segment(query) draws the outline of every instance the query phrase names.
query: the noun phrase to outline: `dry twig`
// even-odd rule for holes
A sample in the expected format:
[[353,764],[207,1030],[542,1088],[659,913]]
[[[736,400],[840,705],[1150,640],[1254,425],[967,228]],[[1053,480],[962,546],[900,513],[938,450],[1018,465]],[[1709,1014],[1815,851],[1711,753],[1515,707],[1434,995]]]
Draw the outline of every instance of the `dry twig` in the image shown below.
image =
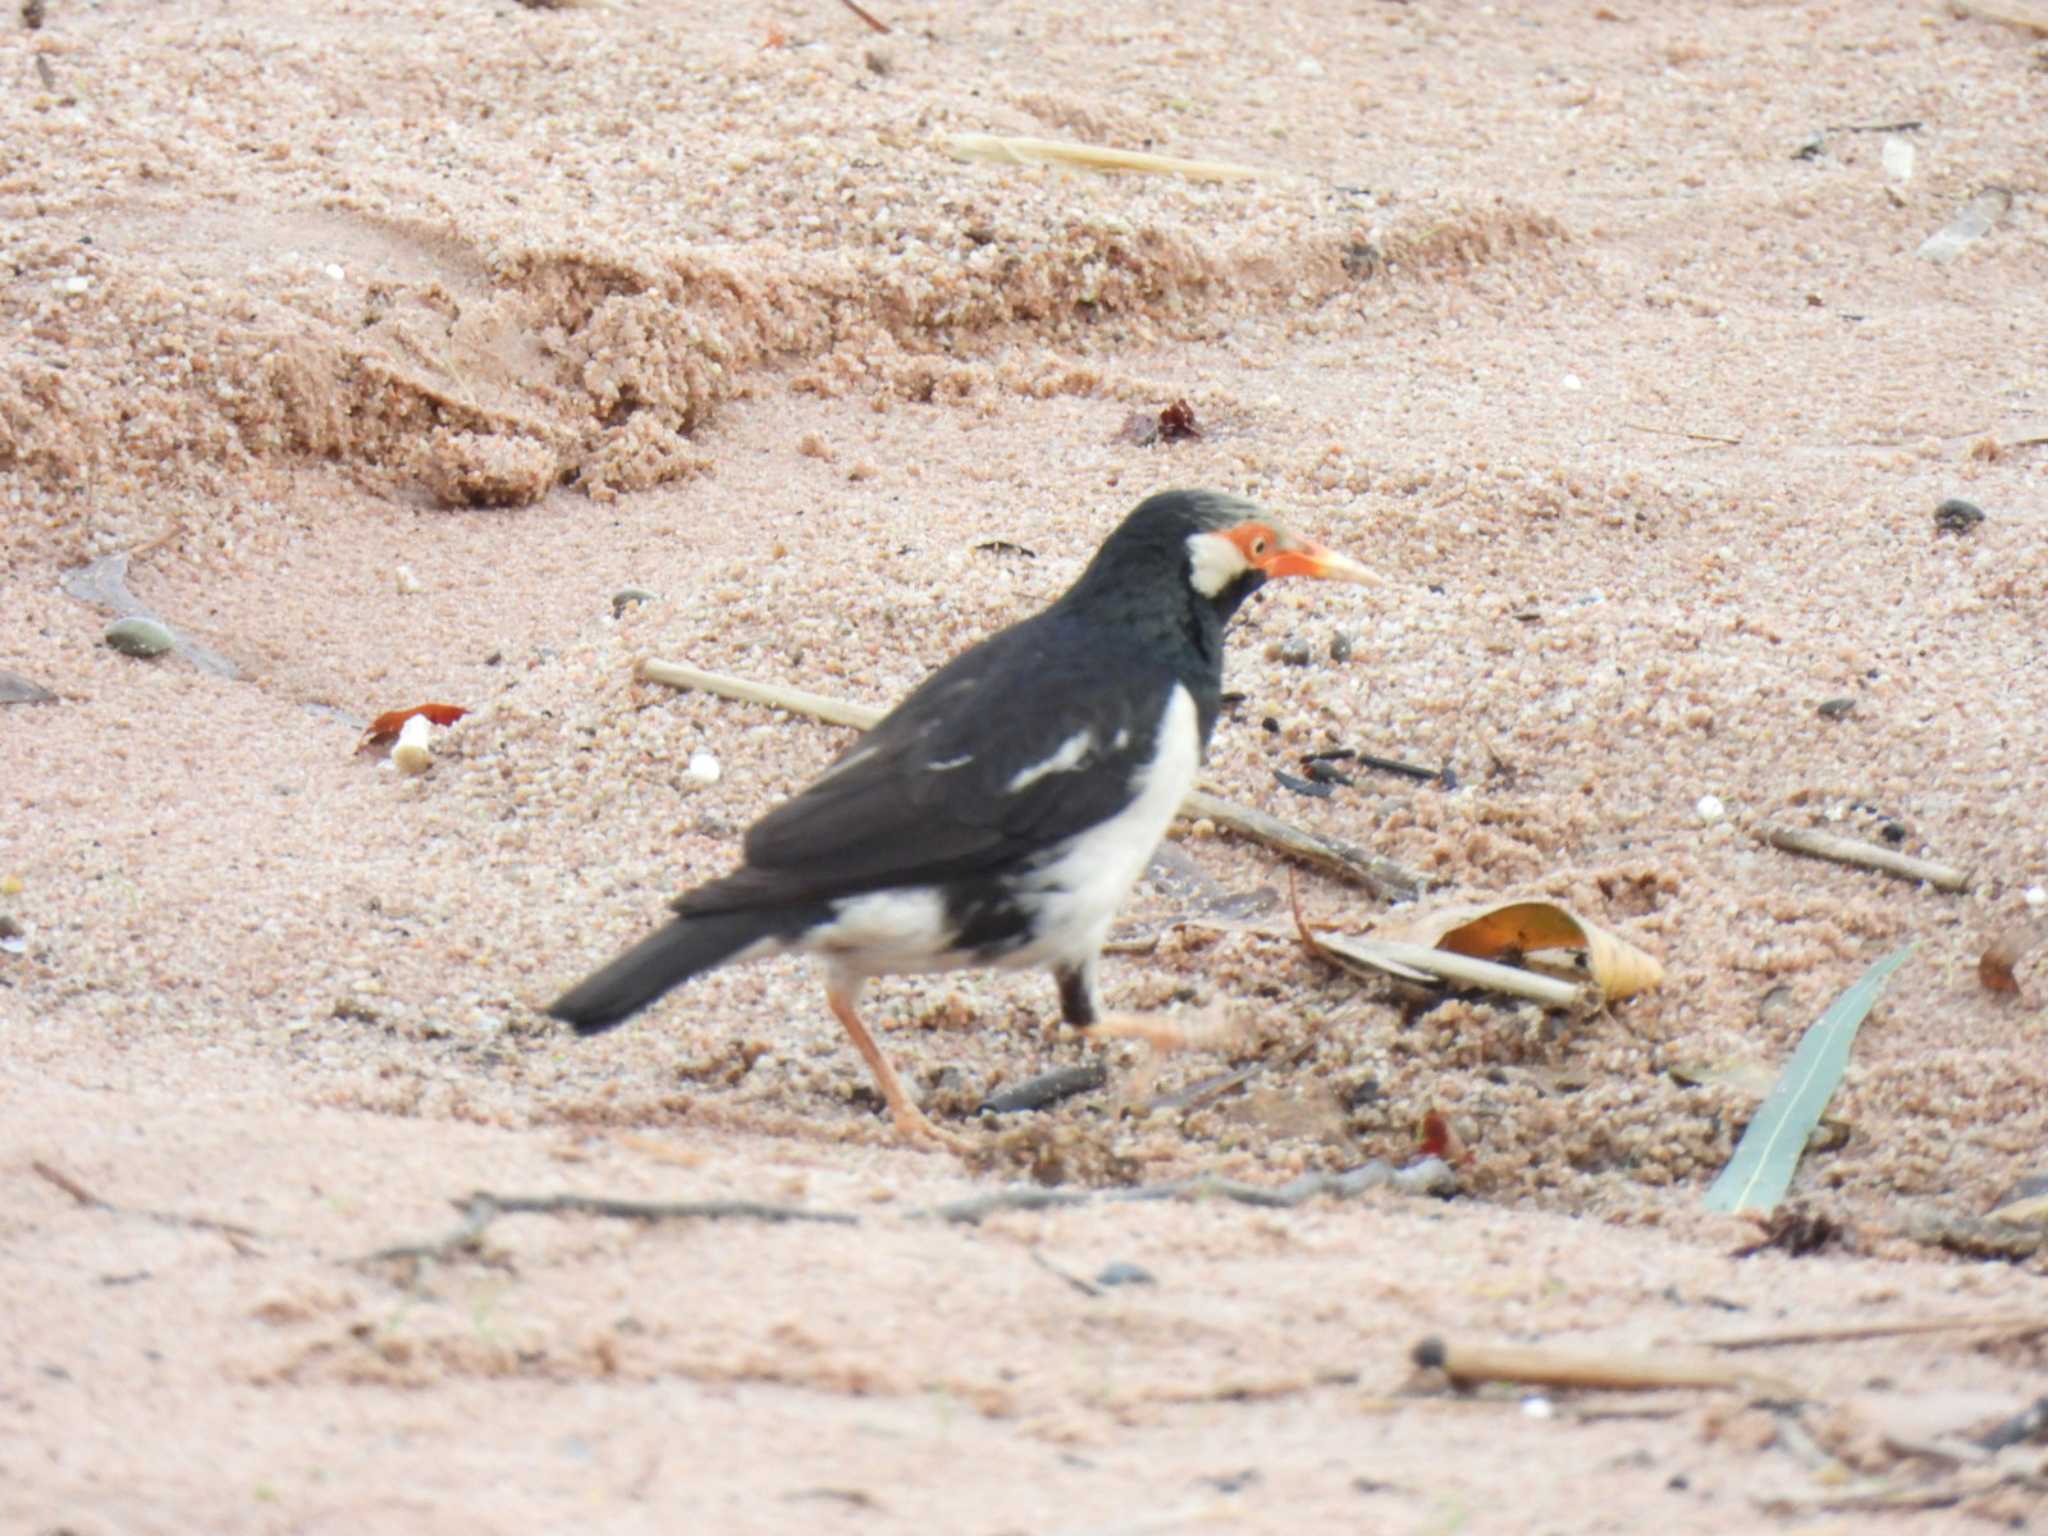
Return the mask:
[[29,1166],[33,1172],[68,1195],[81,1207],[113,1214],[136,1217],[164,1225],[219,1233],[239,1253],[247,1257],[255,1251],[251,1245],[262,1235],[249,1227],[215,1218],[141,1208],[124,1207],[102,1199],[66,1173],[41,1160],[33,1160]]
[[1811,1328],[1721,1336],[1696,1341],[1707,1348],[1730,1351],[1808,1344],[1846,1342],[1947,1333],[1985,1331],[2016,1336],[2048,1333],[2048,1316],[1987,1315],[1977,1317]]
[[2048,9],[2011,0],[1951,0],[1951,10],[1960,17],[1992,20],[2048,37]]
[[886,34],[892,32],[890,27],[853,0],[841,0],[842,4],[877,33]]
[[[1363,886],[1386,900],[1411,900],[1423,890],[1422,878],[1393,861],[1372,855],[1199,788],[1190,795],[1180,811],[1183,817],[1202,819],[1296,859]],[[787,710],[831,723],[867,730],[883,717],[883,710],[802,690],[701,669],[681,663],[650,657],[640,661],[636,674],[648,681]]]
[[1970,878],[1967,872],[1942,864],[1909,856],[1874,844],[1811,829],[1773,828],[1767,834],[1768,843],[1782,850],[1859,867],[1867,868],[1930,884],[1941,891],[1956,892],[1967,890]]
[[1715,1361],[1688,1361],[1637,1352],[1561,1350],[1545,1346],[1452,1344],[1433,1336],[1418,1342],[1411,1354],[1418,1367],[1441,1370],[1457,1385],[1470,1386],[1494,1380],[1542,1386],[1610,1390],[1660,1390],[1676,1388],[1738,1388],[1797,1400],[1807,1394],[1790,1383]]
[[743,1200],[653,1202],[567,1193],[538,1196],[504,1195],[481,1190],[453,1203],[464,1214],[460,1225],[441,1238],[413,1244],[392,1245],[363,1256],[357,1263],[404,1259],[437,1261],[475,1248],[484,1231],[501,1216],[519,1214],[579,1214],[644,1222],[685,1219],[751,1219],[772,1222],[808,1222],[858,1225],[858,1216]]

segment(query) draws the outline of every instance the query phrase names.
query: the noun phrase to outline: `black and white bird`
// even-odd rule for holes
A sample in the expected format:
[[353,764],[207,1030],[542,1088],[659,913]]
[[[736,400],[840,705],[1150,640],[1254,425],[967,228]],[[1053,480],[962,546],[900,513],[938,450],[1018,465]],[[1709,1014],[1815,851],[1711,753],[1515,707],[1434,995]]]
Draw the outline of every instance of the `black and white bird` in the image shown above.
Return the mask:
[[761,818],[745,835],[742,867],[676,898],[669,922],[558,998],[547,1011],[588,1035],[613,1027],[692,976],[725,963],[799,951],[823,960],[829,1005],[871,1070],[901,1135],[955,1144],[919,1111],[855,1010],[862,985],[872,977],[982,966],[1052,969],[1065,1021],[1080,1028],[1105,1025],[1096,973],[1111,922],[1192,787],[1221,707],[1224,630],[1239,606],[1266,581],[1294,575],[1372,582],[1365,566],[1289,532],[1251,503],[1211,491],[1169,491],[1145,499],[1113,533],[1075,583],[1047,609],[975,645],[928,678],[802,791]]

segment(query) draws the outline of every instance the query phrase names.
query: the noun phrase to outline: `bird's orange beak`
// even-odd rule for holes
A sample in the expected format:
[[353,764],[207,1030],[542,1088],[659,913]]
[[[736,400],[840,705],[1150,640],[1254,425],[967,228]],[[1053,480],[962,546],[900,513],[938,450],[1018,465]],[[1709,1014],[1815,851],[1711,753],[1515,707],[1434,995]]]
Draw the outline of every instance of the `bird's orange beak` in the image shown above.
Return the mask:
[[1249,565],[1269,579],[1302,576],[1377,585],[1379,576],[1361,563],[1268,522],[1250,521],[1229,530],[1223,535],[1235,543]]

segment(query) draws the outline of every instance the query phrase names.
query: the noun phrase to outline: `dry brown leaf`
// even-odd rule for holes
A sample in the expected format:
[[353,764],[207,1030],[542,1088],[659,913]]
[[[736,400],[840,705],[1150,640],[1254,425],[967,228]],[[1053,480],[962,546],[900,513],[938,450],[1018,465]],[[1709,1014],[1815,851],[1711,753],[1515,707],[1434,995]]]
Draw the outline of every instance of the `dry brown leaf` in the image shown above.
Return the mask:
[[[1517,962],[1541,951],[1573,950],[1585,952],[1585,970],[1608,1001],[1620,1000],[1657,987],[1664,977],[1661,962],[1643,950],[1551,901],[1526,900],[1491,906],[1471,905],[1442,910],[1412,926],[1404,937],[1471,958]],[[1581,974],[1573,967],[1565,974]]]
[[2020,991],[2015,974],[2017,963],[2027,947],[2026,936],[2016,931],[2010,930],[1996,937],[1981,954],[1978,963],[1978,977],[1984,988],[1995,993],[2016,994]]

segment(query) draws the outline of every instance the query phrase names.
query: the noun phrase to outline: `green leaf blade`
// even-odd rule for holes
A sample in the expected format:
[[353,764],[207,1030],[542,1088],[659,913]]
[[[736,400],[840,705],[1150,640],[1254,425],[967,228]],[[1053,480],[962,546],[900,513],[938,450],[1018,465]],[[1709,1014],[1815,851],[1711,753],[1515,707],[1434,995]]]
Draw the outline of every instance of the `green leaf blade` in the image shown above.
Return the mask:
[[1808,1140],[1843,1076],[1858,1029],[1892,976],[1917,947],[1917,940],[1875,962],[1809,1027],[1771,1091],[1749,1123],[1733,1155],[1703,1199],[1707,1210],[1770,1212],[1786,1194]]

